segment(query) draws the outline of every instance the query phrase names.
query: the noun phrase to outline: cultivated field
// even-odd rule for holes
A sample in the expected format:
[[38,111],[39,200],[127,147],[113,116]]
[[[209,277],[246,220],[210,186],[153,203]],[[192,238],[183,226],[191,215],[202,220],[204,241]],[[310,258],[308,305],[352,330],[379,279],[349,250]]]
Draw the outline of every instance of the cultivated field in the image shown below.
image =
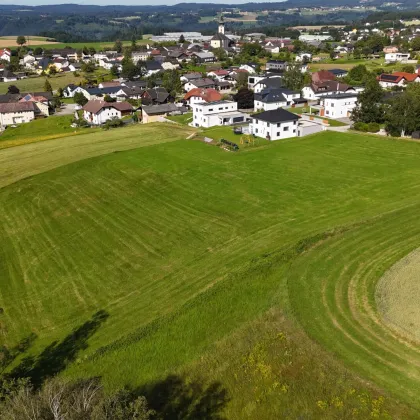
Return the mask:
[[[46,41],[46,38],[42,37],[29,37],[29,42],[25,45],[28,46],[51,45],[51,48],[54,48],[54,45],[58,44],[56,42]],[[19,46],[16,43],[17,36],[2,36],[4,37],[0,37],[0,48],[10,47],[11,48],[15,48]]]
[[6,370],[30,376],[39,383],[55,372],[67,377],[100,376],[109,390],[126,385],[138,388],[161,413],[161,418],[218,418],[223,415],[230,419],[315,418],[330,419],[417,418],[420,406],[416,393],[420,385],[420,349],[394,333],[382,319],[375,303],[376,283],[392,265],[420,245],[419,144],[348,133],[325,132],[306,138],[276,142],[230,153],[194,140],[184,140],[193,130],[181,125],[154,124],[53,140],[0,150],[0,233],[3,241],[0,250],[0,338],[9,347],[28,337]]

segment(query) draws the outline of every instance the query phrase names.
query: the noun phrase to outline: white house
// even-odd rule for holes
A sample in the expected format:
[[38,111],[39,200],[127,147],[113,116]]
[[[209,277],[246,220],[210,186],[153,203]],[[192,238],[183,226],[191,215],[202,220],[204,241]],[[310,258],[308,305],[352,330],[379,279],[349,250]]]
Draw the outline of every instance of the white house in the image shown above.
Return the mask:
[[247,63],[249,64],[244,64],[240,65],[239,69],[244,70],[245,70],[250,74],[255,74],[256,72],[256,65],[252,63]]
[[150,54],[150,52],[146,50],[144,51],[136,51],[132,52],[132,59],[135,65],[139,61],[145,61],[149,58]]
[[310,53],[299,53],[301,54],[297,54],[295,60],[298,62],[302,62],[306,61],[308,62],[312,60],[312,54]]
[[214,89],[216,88],[216,84],[214,80],[209,78],[202,78],[198,79],[195,79],[188,82],[184,85],[184,86],[185,93],[197,88],[203,89],[207,89],[210,88]]
[[11,58],[11,50],[7,48],[3,49],[0,49],[0,61],[2,60],[10,62]]
[[323,96],[330,95],[334,95],[344,93],[356,92],[355,88],[343,83],[331,80],[316,84],[314,83],[303,88],[302,91],[303,98],[310,100],[317,100]]
[[272,89],[268,88],[260,92],[254,94],[254,111],[262,110],[266,111],[278,109],[278,108],[292,105],[294,99],[300,99],[300,92],[293,91],[283,88],[276,88]]
[[237,108],[237,103],[232,101],[217,101],[208,103],[204,102],[195,104],[193,108],[193,120],[191,125],[195,127],[207,127],[227,125],[232,125],[232,124],[245,122],[249,119],[248,115],[238,111]]
[[252,122],[250,125],[250,132],[256,136],[268,139],[269,140],[276,140],[285,139],[298,136],[298,124],[299,116],[290,112],[280,108],[281,109],[267,111],[252,116]]
[[110,103],[102,101],[89,101],[83,108],[84,113],[83,114],[84,119],[91,124],[96,125],[100,125],[105,123],[109,120],[116,118],[120,119],[122,116],[131,114],[134,108],[127,102],[114,102]]
[[342,94],[332,95],[322,98],[321,99],[320,103],[323,108],[319,114],[326,117],[335,119],[349,117],[354,108],[357,106],[357,94],[353,93],[346,94]]
[[192,108],[195,104],[205,102],[214,102],[222,100],[222,94],[216,90],[211,88],[205,89],[196,88],[189,91],[183,98],[186,103]]
[[394,52],[390,53],[386,53],[385,56],[385,62],[388,63],[403,62],[403,63],[408,61],[410,57],[410,54],[408,53]]
[[35,104],[32,102],[15,102],[11,103],[0,103],[0,126],[5,126],[18,124],[25,123],[29,122],[35,119]]

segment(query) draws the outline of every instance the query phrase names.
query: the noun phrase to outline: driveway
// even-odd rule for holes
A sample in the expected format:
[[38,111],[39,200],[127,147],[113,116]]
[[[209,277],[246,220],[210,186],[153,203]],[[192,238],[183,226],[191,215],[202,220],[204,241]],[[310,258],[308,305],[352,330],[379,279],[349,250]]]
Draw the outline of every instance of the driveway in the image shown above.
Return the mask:
[[68,115],[73,115],[75,111],[76,104],[63,104],[63,107],[57,112],[53,115],[59,116]]

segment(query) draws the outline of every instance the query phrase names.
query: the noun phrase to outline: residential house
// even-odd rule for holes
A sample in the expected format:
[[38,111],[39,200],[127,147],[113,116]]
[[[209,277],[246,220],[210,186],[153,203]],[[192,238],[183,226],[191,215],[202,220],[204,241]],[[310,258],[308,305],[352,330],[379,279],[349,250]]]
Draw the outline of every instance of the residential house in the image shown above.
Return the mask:
[[399,62],[404,63],[408,62],[408,61],[410,57],[410,53],[404,53],[397,52],[393,53],[386,53],[385,56],[385,63],[390,64],[388,63],[392,63]]
[[149,57],[149,53],[150,54],[148,50],[143,50],[141,51],[136,51],[132,52],[132,59],[134,63],[135,64],[136,64],[140,61],[147,61]]
[[296,55],[295,60],[298,62],[310,62],[312,59],[312,54],[310,53],[304,52]]
[[166,89],[160,87],[156,87],[152,89],[147,89],[143,92],[141,96],[142,104],[145,105],[152,105],[163,104],[169,101],[170,97],[170,96]]
[[266,78],[259,80],[254,86],[254,93],[259,93],[268,88],[274,89],[275,88],[282,88],[283,86],[283,81],[282,77],[266,77]]
[[167,115],[171,115],[182,114],[188,110],[182,107],[178,107],[173,103],[168,103],[166,104],[161,104],[146,106],[142,106],[142,123],[147,124],[147,123],[156,122],[162,121]]
[[222,69],[218,70],[214,70],[207,73],[207,76],[214,79],[214,80],[221,81],[226,81],[227,79],[231,80],[230,73],[229,71]]
[[287,63],[286,61],[278,60],[268,60],[266,64],[266,70],[271,71],[285,71],[287,68]]
[[18,75],[8,70],[4,70],[2,73],[1,77],[3,82],[13,82],[18,80]]
[[229,125],[246,122],[249,118],[247,114],[237,111],[237,103],[232,101],[217,101],[215,102],[208,102],[196,103],[193,108],[193,121],[191,125],[195,127],[207,127]]
[[203,75],[200,73],[197,72],[193,73],[189,73],[185,74],[180,77],[181,82],[186,83],[187,83],[194,80],[201,79],[203,78]]
[[302,89],[302,93],[304,98],[310,100],[316,100],[323,96],[330,95],[334,95],[344,93],[356,92],[355,88],[343,83],[336,81],[324,81],[326,82],[315,84],[317,83],[313,83],[308,86],[306,86]]
[[283,107],[290,106],[294,104],[294,100],[300,98],[300,92],[298,92],[283,88],[267,88],[258,93],[254,93],[254,111],[262,110],[266,111],[273,110]]
[[111,103],[103,101],[95,100],[90,100],[83,108],[83,116],[85,120],[91,124],[95,125],[99,125],[103,124],[112,119],[116,118],[120,119],[126,115],[130,115],[133,111],[133,107],[127,102],[113,102]]
[[247,63],[245,64],[241,64],[239,68],[240,70],[244,70],[248,72],[250,74],[255,74],[257,73],[256,68],[257,70],[257,65],[254,63]]
[[391,74],[382,74],[379,76],[377,78],[381,87],[386,88],[390,88],[394,86],[404,87],[406,84],[414,82],[416,83],[420,82],[420,75],[415,73],[414,74],[405,72],[395,72]]
[[183,100],[192,108],[196,103],[207,102],[216,102],[222,100],[222,95],[216,90],[211,88],[205,89],[200,88],[196,88],[191,90],[184,96]]
[[25,123],[29,122],[35,119],[35,106],[33,102],[14,102],[10,103],[0,103],[0,126],[6,126],[18,124]]
[[161,63],[155,60],[149,60],[145,62],[146,77],[150,77],[152,75],[163,71],[163,67],[162,67]]
[[21,103],[30,102],[34,103],[35,107],[34,111],[36,117],[42,116],[47,118],[50,114],[51,102],[53,98],[52,92],[33,92],[31,93],[21,94],[21,99],[18,101]]
[[335,75],[331,71],[325,70],[319,70],[321,71],[314,72],[311,76],[313,84],[314,83],[321,83],[335,79]]
[[98,88],[103,89],[103,88],[116,87],[121,87],[122,85],[120,81],[110,81],[106,82],[102,82],[98,84]]
[[210,88],[215,89],[216,85],[215,81],[209,78],[201,78],[199,79],[195,79],[188,82],[184,85],[184,89],[187,93],[188,92],[193,89],[198,88]]
[[252,116],[252,122],[250,125],[250,132],[254,134],[255,136],[265,138],[268,140],[277,140],[290,138],[298,136],[298,124],[299,116],[286,110],[279,108],[280,109],[266,111]]
[[166,58],[161,64],[163,70],[176,70],[180,68],[180,66],[179,62],[175,59]]
[[215,62],[215,57],[213,53],[211,52],[194,52],[191,57],[195,57],[199,63],[211,63]]
[[323,107],[320,112],[320,116],[324,116],[326,117],[335,119],[340,118],[350,117],[353,110],[357,105],[357,93],[345,93],[343,94],[339,94],[327,96],[320,99],[320,105]]
[[329,72],[333,74],[335,77],[336,78],[341,78],[345,77],[348,73],[348,71],[343,69],[330,69]]
[[0,49],[0,61],[5,61],[10,62],[11,58],[11,50],[7,48],[3,48],[5,49]]

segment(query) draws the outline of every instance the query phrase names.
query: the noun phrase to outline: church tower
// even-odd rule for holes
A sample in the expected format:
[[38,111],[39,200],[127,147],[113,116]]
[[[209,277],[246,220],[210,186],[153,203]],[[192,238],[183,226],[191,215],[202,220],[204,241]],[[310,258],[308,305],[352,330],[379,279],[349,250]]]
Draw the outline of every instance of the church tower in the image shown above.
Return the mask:
[[225,25],[223,16],[222,13],[219,20],[218,33],[221,34],[225,34]]

